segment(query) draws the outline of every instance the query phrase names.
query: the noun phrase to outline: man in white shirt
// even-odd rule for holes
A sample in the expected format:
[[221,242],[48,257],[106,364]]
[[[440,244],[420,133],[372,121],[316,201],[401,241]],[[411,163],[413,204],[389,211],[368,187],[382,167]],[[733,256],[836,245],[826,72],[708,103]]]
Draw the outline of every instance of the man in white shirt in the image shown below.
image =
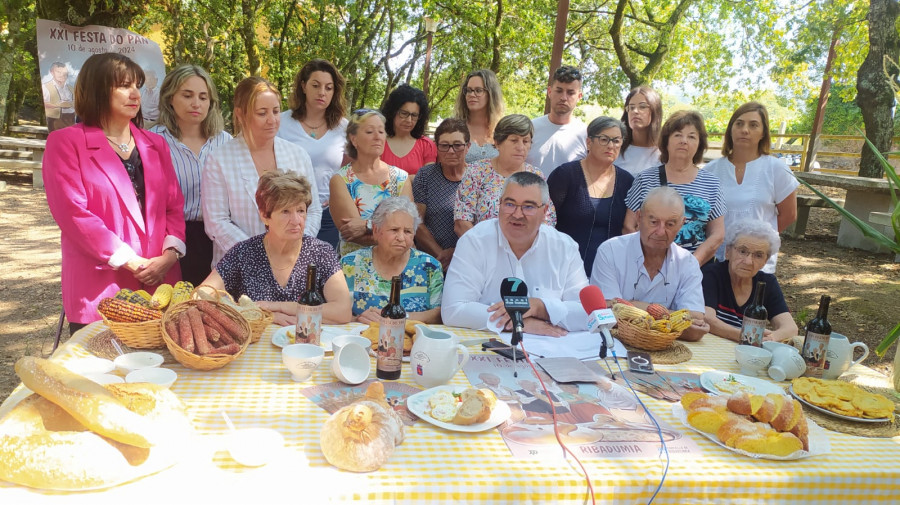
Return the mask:
[[579,300],[580,290],[588,284],[576,243],[568,236],[542,223],[545,209],[549,202],[549,192],[546,182],[538,175],[525,171],[515,173],[507,179],[501,196],[499,217],[479,223],[460,238],[445,280],[442,303],[442,316],[444,324],[475,329],[504,328],[510,320],[500,297],[500,283],[509,276],[523,279],[529,290],[530,310],[524,314],[525,332],[542,335],[563,336],[569,331],[585,330],[587,318]]
[[69,73],[66,64],[59,62],[54,62],[51,66],[50,71],[51,79],[43,84],[42,92],[49,132],[75,124],[74,99],[74,88],[68,83]]
[[143,118],[145,122],[145,128],[148,128],[157,122],[159,114],[159,106],[160,90],[158,86],[158,78],[156,72],[148,69],[145,73],[145,81],[144,86],[141,91],[141,109]]
[[586,124],[571,115],[582,96],[582,76],[579,70],[573,67],[564,65],[557,69],[547,90],[547,95],[550,105],[550,113],[532,120],[534,131],[531,149],[525,161],[540,169],[547,178],[559,166],[567,162],[583,159],[587,155],[586,146]]
[[681,340],[698,341],[710,330],[705,320],[701,270],[698,263],[692,254],[673,242],[684,222],[684,204],[681,196],[671,187],[663,186],[650,191],[637,214],[639,222],[639,231],[607,240],[598,248],[590,280],[591,284],[600,287],[607,301],[616,298],[628,299],[638,308],[645,308],[652,303],[660,304],[671,310],[687,309],[691,311],[693,324],[681,334]]

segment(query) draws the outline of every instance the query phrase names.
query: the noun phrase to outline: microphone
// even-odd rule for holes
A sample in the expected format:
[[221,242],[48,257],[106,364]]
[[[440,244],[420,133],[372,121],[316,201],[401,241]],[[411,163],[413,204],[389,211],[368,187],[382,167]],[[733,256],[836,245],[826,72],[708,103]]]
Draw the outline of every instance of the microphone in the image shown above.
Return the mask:
[[501,297],[505,308],[511,319],[512,325],[512,331],[511,344],[514,348],[522,339],[524,329],[523,314],[530,309],[530,303],[528,297],[528,289],[524,281],[515,277],[508,277],[501,282],[500,291]]
[[587,324],[589,333],[598,333],[602,336],[599,357],[606,358],[608,353],[614,346],[614,340],[609,330],[617,324],[617,321],[611,310],[607,308],[607,304],[600,288],[593,285],[589,285],[582,289],[579,296],[583,307],[588,315],[588,322]]

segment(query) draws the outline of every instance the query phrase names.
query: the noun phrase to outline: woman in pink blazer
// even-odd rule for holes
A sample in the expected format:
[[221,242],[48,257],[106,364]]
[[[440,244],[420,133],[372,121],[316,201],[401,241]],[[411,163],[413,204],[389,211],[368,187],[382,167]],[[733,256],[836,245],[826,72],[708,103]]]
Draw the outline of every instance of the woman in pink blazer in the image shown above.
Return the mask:
[[173,283],[180,279],[179,258],[185,254],[183,200],[166,143],[160,136],[141,129],[140,91],[145,75],[138,65],[123,55],[107,53],[89,57],[78,74],[75,90],[75,111],[83,123],[52,132],[48,139],[42,167],[49,208],[61,231],[63,305],[72,332],[100,318],[96,310],[100,300],[113,295],[121,288],[153,290],[162,282]]

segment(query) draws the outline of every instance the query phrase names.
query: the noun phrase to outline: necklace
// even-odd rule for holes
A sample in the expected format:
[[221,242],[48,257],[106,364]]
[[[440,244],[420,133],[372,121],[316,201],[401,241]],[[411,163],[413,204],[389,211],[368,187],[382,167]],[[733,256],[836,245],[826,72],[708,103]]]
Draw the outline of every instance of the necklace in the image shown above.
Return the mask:
[[605,183],[599,191],[594,190],[597,196],[591,195],[591,190],[594,184],[601,180],[602,174],[592,181],[590,180],[591,174],[584,160],[582,160],[581,165],[589,196],[593,198],[602,198],[611,184],[615,182],[615,167],[611,165],[608,171],[609,174]]
[[272,259],[273,254],[270,249],[266,235],[263,240],[264,249],[268,258],[269,258],[270,266],[273,271],[282,271],[294,268],[299,258],[299,250],[296,255],[286,266],[280,267],[276,267]]
[[317,126],[312,126],[308,124],[305,120],[301,120],[302,125],[306,127],[310,130],[312,130],[307,133],[309,134],[311,138],[315,139],[317,135],[316,136],[316,131],[325,126],[326,122],[324,121],[320,124]]
[[108,140],[110,142],[121,151],[126,154],[130,151],[130,145],[133,139],[129,129],[129,138],[128,142],[124,143],[116,143],[111,137],[107,136],[106,137]]

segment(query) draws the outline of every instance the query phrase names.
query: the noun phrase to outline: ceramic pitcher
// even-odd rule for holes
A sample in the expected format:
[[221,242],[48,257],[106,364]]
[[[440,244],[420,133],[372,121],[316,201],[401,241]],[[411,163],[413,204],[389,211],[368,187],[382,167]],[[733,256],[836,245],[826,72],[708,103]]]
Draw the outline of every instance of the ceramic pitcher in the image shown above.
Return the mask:
[[[469,353],[467,348],[459,343],[456,336],[448,333],[432,329],[420,324],[415,326],[416,330],[416,338],[410,353],[410,362],[414,381],[421,386],[429,388],[444,384],[450,380],[469,359]],[[462,362],[457,358],[460,351],[463,356]]]
[[[851,344],[846,336],[838,333],[832,333],[830,339],[826,354],[826,361],[825,370],[823,374],[824,379],[832,380],[836,379],[851,367],[863,361],[869,355],[869,350],[866,344],[862,342],[858,342]],[[854,351],[858,347],[864,351],[862,355],[858,360],[853,360]]]

